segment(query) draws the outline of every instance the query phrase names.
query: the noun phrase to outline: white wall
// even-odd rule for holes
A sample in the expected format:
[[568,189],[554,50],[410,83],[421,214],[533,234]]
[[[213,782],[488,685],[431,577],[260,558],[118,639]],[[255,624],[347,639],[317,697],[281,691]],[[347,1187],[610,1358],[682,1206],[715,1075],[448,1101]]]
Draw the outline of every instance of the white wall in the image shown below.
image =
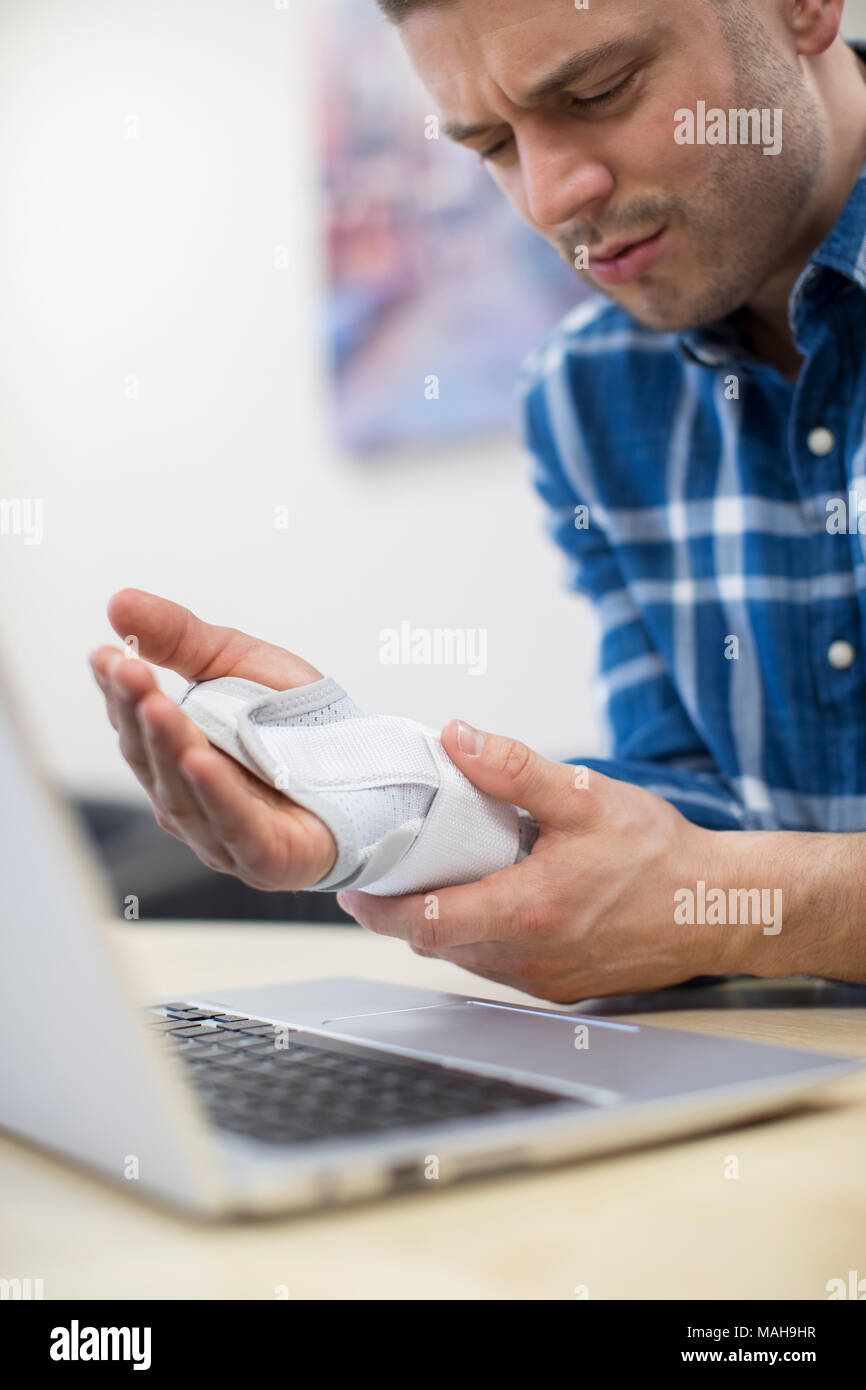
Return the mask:
[[[135,585],[174,597],[211,619],[245,628],[298,651],[341,680],[365,707],[409,714],[438,725],[458,713],[485,727],[515,733],[553,756],[592,753],[597,745],[590,693],[595,627],[583,603],[562,591],[560,558],[540,531],[540,509],[529,489],[518,447],[510,440],[362,463],[341,456],[329,440],[326,388],[318,344],[316,203],[308,42],[310,17],[321,0],[292,0],[289,9],[237,0],[4,0],[0,17],[0,306],[0,496],[44,498],[46,531],[42,546],[0,537],[4,597],[2,636],[14,679],[44,731],[45,753],[62,781],[81,790],[138,793],[120,758],[84,659],[91,646],[111,637],[103,605],[117,587]],[[379,663],[379,631],[405,620],[428,627],[487,628],[489,673],[477,678],[453,668],[387,667]],[[273,509],[282,502],[291,509],[289,531],[273,530]],[[274,246],[290,247],[292,269],[274,270]],[[866,33],[866,4],[859,0],[848,29]],[[140,399],[127,399],[129,377],[138,378]]]
[[[289,646],[341,680],[365,707],[409,714],[438,725],[457,712],[485,726],[519,734],[555,755],[586,751],[592,737],[586,690],[594,639],[583,605],[562,591],[560,560],[540,531],[540,509],[529,492],[519,451],[511,440],[364,463],[339,455],[330,440],[318,337],[316,204],[307,46],[310,16],[319,0],[293,0],[289,10],[237,0],[4,0],[0,23],[0,152],[4,203],[15,215],[0,219],[2,495],[45,498],[45,540],[37,547],[8,536],[0,541],[6,593],[2,630],[18,683],[46,728],[46,751],[63,781],[89,791],[136,789],[119,757],[84,660],[89,647],[111,637],[103,606],[113,590],[129,584],[172,596],[214,621],[237,625]],[[379,631],[405,619],[416,625],[489,629],[489,673],[379,664]],[[289,531],[274,531],[273,510],[281,502],[291,510]],[[276,245],[289,246],[292,269],[274,270]],[[139,400],[126,399],[129,376],[139,378]],[[549,695],[535,694],[543,674]]]

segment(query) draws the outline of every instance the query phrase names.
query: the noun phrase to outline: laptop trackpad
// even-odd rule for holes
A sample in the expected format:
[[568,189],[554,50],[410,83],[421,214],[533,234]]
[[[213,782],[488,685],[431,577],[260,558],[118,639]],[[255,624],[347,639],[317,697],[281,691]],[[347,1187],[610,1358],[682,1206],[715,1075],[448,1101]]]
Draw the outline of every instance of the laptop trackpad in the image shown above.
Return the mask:
[[585,1043],[588,1028],[595,1034],[596,1026],[587,1021],[531,1010],[468,1002],[393,1010],[389,1012],[327,1019],[321,1026],[323,1030],[353,1041],[378,1043],[409,1055],[453,1065],[466,1065],[526,1084],[546,1085],[600,1105],[612,1104],[622,1098],[599,1078],[589,1061],[587,1046],[577,1047],[576,1038]]

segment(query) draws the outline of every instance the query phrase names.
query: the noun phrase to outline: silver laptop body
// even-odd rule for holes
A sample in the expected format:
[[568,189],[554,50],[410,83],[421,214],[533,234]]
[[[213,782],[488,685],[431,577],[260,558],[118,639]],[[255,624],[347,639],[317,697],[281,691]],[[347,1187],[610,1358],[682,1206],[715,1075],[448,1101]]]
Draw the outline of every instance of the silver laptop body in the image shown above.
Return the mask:
[[681,1134],[787,1108],[817,1087],[862,1066],[862,1062],[773,1046],[678,1032],[548,1008],[517,1007],[483,999],[346,978],[201,992],[145,1008],[116,960],[110,918],[117,918],[87,843],[41,775],[5,688],[0,699],[0,794],[3,966],[0,976],[0,1124],[11,1132],[94,1169],[131,1189],[203,1215],[279,1211],[444,1184],[494,1171],[526,1168]]

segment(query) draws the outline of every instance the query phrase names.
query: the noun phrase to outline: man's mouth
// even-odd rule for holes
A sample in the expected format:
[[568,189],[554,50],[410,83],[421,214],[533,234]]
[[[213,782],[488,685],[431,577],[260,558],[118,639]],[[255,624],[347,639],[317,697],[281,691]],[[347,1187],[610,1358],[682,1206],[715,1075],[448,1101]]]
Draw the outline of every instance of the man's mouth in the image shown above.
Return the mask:
[[612,243],[601,252],[589,255],[589,269],[596,279],[607,284],[621,284],[636,279],[650,270],[664,252],[666,227],[662,227],[658,232],[644,239],[627,242]]

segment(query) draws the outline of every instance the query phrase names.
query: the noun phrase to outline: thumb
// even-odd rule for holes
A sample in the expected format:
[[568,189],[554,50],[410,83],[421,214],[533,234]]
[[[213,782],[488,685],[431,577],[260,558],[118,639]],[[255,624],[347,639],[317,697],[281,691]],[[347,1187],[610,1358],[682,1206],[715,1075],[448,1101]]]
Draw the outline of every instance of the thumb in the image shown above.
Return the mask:
[[548,760],[516,739],[479,731],[464,721],[455,719],[446,724],[441,737],[443,747],[457,767],[479,790],[523,808],[542,824],[565,827],[582,818],[586,809],[585,792],[576,791],[574,766]]
[[145,661],[174,670],[189,680],[206,680],[226,676],[241,677],[277,689],[289,689],[321,679],[321,673],[306,661],[288,651],[232,628],[213,625],[200,619],[189,610],[167,599],[136,589],[124,589],[115,594],[108,605],[108,617],[116,632],[127,641],[128,634],[136,636],[138,653]]

